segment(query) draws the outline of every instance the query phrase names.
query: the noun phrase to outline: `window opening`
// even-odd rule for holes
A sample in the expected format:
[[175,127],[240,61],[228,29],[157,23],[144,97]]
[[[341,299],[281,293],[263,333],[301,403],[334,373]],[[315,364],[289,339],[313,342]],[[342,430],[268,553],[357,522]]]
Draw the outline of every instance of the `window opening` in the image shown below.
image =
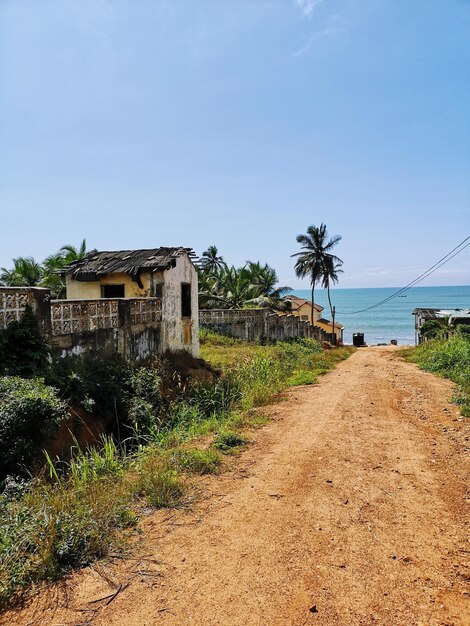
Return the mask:
[[108,285],[101,285],[101,294],[103,298],[125,298],[125,284],[110,284]]
[[191,317],[192,312],[191,307],[191,285],[182,283],[181,288],[181,293],[182,313],[182,317]]

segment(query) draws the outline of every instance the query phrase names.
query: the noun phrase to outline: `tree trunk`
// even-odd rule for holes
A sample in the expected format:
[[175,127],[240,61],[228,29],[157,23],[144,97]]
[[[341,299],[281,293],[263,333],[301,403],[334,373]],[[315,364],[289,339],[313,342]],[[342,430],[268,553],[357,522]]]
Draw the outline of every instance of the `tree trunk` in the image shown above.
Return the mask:
[[315,284],[313,281],[312,285],[311,296],[312,300],[311,319],[311,324],[313,327],[314,323],[314,292]]

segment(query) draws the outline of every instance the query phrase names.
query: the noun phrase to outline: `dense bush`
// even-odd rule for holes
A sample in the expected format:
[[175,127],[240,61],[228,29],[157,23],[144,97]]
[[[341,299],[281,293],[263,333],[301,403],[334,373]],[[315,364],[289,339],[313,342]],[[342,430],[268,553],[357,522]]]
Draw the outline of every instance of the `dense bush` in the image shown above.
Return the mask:
[[45,375],[48,369],[49,349],[38,329],[36,317],[28,304],[21,320],[10,323],[6,329],[0,330],[0,375],[20,376],[27,377]]
[[406,353],[406,358],[415,362],[424,369],[444,376],[455,382],[459,387],[458,394],[455,399],[461,406],[462,413],[470,417],[470,345],[469,336],[466,330],[459,329],[449,340],[429,340],[412,349]]
[[58,397],[55,389],[45,384],[42,379],[25,379],[18,377],[0,377],[0,440],[2,444],[0,454],[0,466],[3,470],[30,463],[42,445],[55,434],[61,422],[67,415],[67,407]]

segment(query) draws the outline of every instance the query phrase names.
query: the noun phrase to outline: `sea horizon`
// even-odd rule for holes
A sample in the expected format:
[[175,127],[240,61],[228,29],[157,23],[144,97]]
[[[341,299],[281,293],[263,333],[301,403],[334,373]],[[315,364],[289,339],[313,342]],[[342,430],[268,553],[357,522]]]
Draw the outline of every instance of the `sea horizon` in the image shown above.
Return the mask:
[[[390,343],[393,338],[400,345],[414,345],[415,341],[414,318],[412,314],[413,309],[421,307],[450,309],[463,308],[470,308],[470,285],[455,285],[453,286],[423,286],[413,287],[382,305],[368,310],[364,310],[389,297],[403,288],[397,287],[363,287],[335,288],[331,290],[332,303],[336,308],[336,321],[344,325],[344,344],[352,344],[352,333],[364,332],[366,344]],[[331,320],[331,316],[326,289],[315,288],[315,302],[324,307],[323,317]],[[311,299],[311,289],[294,289],[290,293],[309,300]]]

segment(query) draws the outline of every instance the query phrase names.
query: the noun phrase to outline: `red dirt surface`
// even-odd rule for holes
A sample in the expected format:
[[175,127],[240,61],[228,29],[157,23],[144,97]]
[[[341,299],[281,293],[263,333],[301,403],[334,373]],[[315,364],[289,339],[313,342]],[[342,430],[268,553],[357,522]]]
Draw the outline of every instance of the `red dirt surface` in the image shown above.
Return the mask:
[[187,510],[154,512],[143,521],[144,539],[132,558],[111,560],[73,574],[61,584],[44,587],[20,609],[3,614],[0,624],[11,626],[186,626],[314,626],[458,626],[470,624],[470,552],[468,526],[470,497],[466,491],[468,478],[469,424],[449,402],[453,385],[400,360],[393,348],[361,349],[312,387],[297,387],[286,394],[286,401],[264,410],[274,421],[252,434],[253,443],[221,475],[200,480],[203,495]]

